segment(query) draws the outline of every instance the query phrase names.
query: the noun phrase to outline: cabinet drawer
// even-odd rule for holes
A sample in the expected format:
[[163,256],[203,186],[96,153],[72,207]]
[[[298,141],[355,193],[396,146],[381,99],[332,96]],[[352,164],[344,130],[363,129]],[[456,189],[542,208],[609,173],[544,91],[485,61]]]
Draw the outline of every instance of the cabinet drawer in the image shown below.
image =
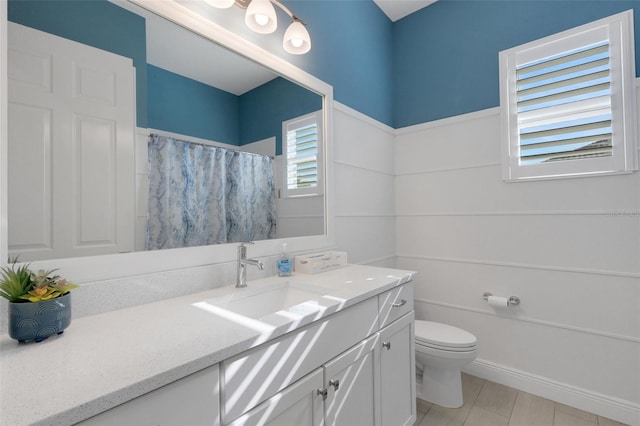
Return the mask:
[[223,362],[221,374],[223,423],[228,423],[301,378],[321,365],[377,331],[378,304],[375,297],[299,329]]
[[379,328],[382,328],[390,324],[404,315],[412,311],[414,307],[414,300],[413,283],[409,281],[408,283],[390,290],[378,296],[379,310]]

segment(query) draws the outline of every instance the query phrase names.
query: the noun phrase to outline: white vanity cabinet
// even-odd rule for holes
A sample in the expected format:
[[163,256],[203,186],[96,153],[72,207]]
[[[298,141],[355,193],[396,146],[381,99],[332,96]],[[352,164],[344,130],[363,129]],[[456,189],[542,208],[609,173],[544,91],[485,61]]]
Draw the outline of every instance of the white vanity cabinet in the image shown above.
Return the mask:
[[222,362],[221,366],[222,422],[227,424],[270,398],[345,351],[377,332],[378,301],[374,297],[312,323],[306,326],[263,344]]
[[285,426],[315,426],[320,425],[371,426],[380,425],[379,402],[379,337],[377,333],[338,356],[298,381],[284,389],[233,421],[228,426],[280,425]]
[[312,426],[388,426],[411,425],[416,419],[415,382],[413,287],[410,282],[363,301],[271,340],[266,338],[262,344],[225,360],[220,363],[121,405],[85,421],[81,425],[208,425],[249,426],[253,425]]
[[135,425],[140,426],[176,425],[187,426],[220,426],[219,385],[219,366],[217,364],[176,381],[81,422],[77,425],[88,426],[92,425],[109,426]]
[[[414,423],[416,416],[415,385],[413,283],[407,283],[350,307],[342,311],[223,362],[221,372],[223,424],[237,426],[246,424],[293,425],[316,425],[319,420],[326,426],[396,426]],[[318,412],[323,413],[322,419],[318,420]]]

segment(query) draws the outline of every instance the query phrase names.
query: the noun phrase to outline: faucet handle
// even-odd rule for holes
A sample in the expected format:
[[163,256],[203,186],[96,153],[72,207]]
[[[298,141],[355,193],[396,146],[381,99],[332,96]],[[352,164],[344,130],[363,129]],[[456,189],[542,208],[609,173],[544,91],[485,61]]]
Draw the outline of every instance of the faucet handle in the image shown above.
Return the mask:
[[250,245],[254,245],[256,243],[252,241],[243,241],[241,242],[240,243],[240,247],[244,246],[246,244]]

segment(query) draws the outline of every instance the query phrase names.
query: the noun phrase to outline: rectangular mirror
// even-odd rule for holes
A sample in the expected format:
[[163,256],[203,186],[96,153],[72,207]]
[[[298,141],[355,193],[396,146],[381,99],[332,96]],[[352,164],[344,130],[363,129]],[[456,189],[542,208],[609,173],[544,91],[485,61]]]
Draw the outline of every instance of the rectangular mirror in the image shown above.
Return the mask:
[[[240,241],[302,238],[300,248],[307,248],[302,237],[327,236],[327,100],[331,98],[330,88],[276,57],[266,56],[200,15],[174,2],[131,2],[98,0],[89,2],[40,2],[13,0],[8,1],[8,254],[24,262],[231,243]],[[221,46],[226,41],[243,55]]]

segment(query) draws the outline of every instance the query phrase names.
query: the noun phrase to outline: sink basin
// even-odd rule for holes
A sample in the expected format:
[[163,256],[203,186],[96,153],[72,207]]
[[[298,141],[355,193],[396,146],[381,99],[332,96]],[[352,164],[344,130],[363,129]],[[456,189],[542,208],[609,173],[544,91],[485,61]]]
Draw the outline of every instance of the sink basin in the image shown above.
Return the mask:
[[256,288],[250,287],[243,289],[235,289],[231,294],[208,300],[206,302],[231,313],[254,319],[260,319],[272,314],[280,313],[284,315],[303,315],[308,313],[315,312],[324,307],[318,301],[324,293],[319,289],[304,288],[296,284],[286,283]]

